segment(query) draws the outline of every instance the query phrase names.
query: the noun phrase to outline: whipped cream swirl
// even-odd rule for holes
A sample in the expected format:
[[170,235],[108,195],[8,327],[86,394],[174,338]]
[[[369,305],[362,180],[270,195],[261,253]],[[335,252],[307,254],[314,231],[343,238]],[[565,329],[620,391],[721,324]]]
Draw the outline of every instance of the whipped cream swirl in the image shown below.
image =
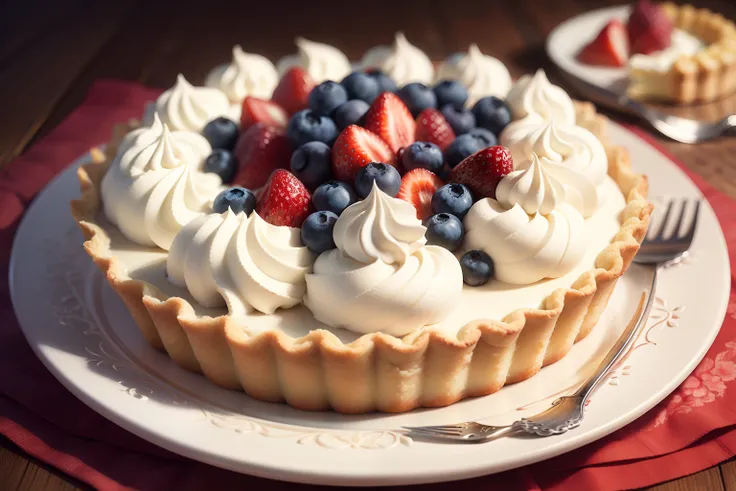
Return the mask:
[[434,69],[433,64],[426,54],[408,41],[402,32],[397,32],[394,42],[391,46],[380,46],[374,47],[367,51],[360,62],[361,68],[365,70],[372,69],[380,69],[390,77],[400,86],[413,82],[420,82],[428,85],[433,81]]
[[512,85],[512,81],[509,71],[502,62],[495,58],[482,53],[476,44],[471,44],[467,53],[458,53],[448,58],[440,65],[436,77],[436,81],[447,80],[458,80],[468,89],[469,97],[467,103],[469,107],[482,98],[488,96],[494,96],[504,99],[508,94]]
[[215,174],[200,172],[203,159],[212,151],[209,143],[199,134],[181,131],[172,132],[154,115],[152,127],[136,129],[125,137],[101,184],[103,207],[106,217],[130,240],[144,246],[156,246],[168,250],[176,234],[188,223],[209,210],[212,201],[222,187],[221,179]]
[[306,290],[305,275],[311,271],[315,256],[300,242],[300,232],[298,228],[275,226],[265,222],[255,211],[248,216],[244,213],[236,214],[229,209],[226,213],[205,215],[189,223],[177,236],[172,245],[167,260],[167,272],[169,281],[176,285],[187,288],[197,302],[206,307],[218,307],[226,305],[231,315],[236,316],[247,314],[255,310],[269,315],[279,308],[289,308],[300,303]]
[[496,195],[498,201],[506,207],[510,208],[518,204],[527,214],[532,215],[538,213],[546,215],[552,212],[565,198],[565,190],[562,184],[550,174],[536,154],[532,154],[531,164],[527,169],[514,171],[504,177],[497,186]]
[[546,121],[552,120],[573,125],[576,119],[575,108],[569,95],[561,88],[550,83],[543,69],[539,69],[533,76],[527,74],[521,77],[512,87],[507,97],[506,101],[510,108],[514,119],[519,119],[534,114]]
[[282,76],[290,67],[297,66],[303,68],[312,78],[316,84],[327,80],[340,81],[353,70],[347,57],[338,49],[330,45],[311,41],[301,37],[297,37],[295,43],[298,49],[298,53],[281,58],[277,64],[278,75]]
[[462,291],[462,273],[457,259],[446,249],[436,246],[426,246],[425,229],[417,218],[415,209],[407,202],[389,196],[374,186],[369,196],[345,210],[335,225],[334,237],[337,248],[321,254],[314,263],[314,272],[306,276],[307,292],[304,302],[318,320],[333,327],[342,327],[358,333],[384,332],[396,336],[402,336],[425,326],[441,322],[455,307]]
[[232,51],[232,61],[228,64],[224,64],[214,68],[208,75],[205,84],[209,87],[218,89],[225,93],[231,104],[240,104],[247,95],[263,99],[270,99],[273,92],[278,82],[278,75],[272,62],[263,56],[244,52],[240,46],[236,44]]

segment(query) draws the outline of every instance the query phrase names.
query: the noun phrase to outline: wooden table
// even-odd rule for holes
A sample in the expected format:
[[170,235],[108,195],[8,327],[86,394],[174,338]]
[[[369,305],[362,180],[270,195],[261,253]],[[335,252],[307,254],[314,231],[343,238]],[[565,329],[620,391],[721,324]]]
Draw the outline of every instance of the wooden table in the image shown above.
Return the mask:
[[[554,26],[573,15],[600,6],[625,2],[618,0],[488,0],[484,1],[446,0],[299,1],[228,2],[223,0],[160,2],[140,0],[10,0],[0,13],[0,107],[3,111],[0,138],[0,167],[5,165],[62,121],[83,99],[92,81],[101,77],[125,79],[163,88],[171,86],[180,71],[193,83],[200,84],[211,67],[229,59],[231,46],[239,42],[247,51],[261,53],[274,60],[295,50],[293,39],[297,34],[339,46],[352,59],[358,59],[369,46],[390,42],[395,31],[403,30],[409,39],[437,61],[475,41],[482,50],[503,60],[515,76],[548,66],[543,47],[545,37]],[[736,198],[736,138],[693,146],[661,140],[666,148],[719,189]],[[83,487],[30,458],[8,441],[0,439],[0,486],[3,490],[30,489],[59,490]],[[736,490],[736,462],[731,462],[651,489],[662,490]],[[736,4],[731,0],[692,0],[696,5],[708,7],[736,20]],[[722,107],[684,111],[713,120],[719,110],[735,111],[736,98]]]

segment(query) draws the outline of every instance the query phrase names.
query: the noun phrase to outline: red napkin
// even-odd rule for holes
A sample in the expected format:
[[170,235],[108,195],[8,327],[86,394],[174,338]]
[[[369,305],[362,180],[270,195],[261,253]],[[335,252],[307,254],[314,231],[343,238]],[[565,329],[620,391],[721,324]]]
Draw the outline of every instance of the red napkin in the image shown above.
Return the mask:
[[[124,82],[102,81],[94,85],[85,102],[55,130],[0,173],[0,319],[0,374],[0,432],[29,454],[71,476],[100,489],[249,489],[307,489],[315,486],[289,484],[237,474],[180,457],[132,435],[92,411],[62,387],[33,354],[19,328],[10,304],[7,271],[14,232],[28,202],[61,170],[93,146],[107,141],[114,124],[141,115],[145,102],[155,98],[159,92]],[[732,293],[728,314],[718,337],[703,362],[675,393],[634,423],[608,437],[563,456],[520,469],[462,482],[463,489],[544,490],[583,489],[604,491],[643,487],[703,470],[731,457],[736,447],[736,296]],[[733,225],[734,201],[684,169],[708,198],[724,228],[732,261],[736,252],[736,229]],[[410,488],[417,491],[446,489],[457,485],[444,483]],[[633,130],[656,146],[655,142],[643,131]]]

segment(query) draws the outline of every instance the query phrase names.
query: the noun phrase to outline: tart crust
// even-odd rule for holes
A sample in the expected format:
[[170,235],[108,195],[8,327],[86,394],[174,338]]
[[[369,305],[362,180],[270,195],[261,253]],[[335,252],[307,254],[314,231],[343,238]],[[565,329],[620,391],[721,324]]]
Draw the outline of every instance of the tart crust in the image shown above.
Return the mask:
[[729,95],[736,91],[736,24],[722,15],[706,9],[698,9],[690,5],[678,5],[668,2],[661,5],[666,15],[672,20],[674,27],[685,31],[704,41],[707,46],[695,55],[684,55],[675,61],[669,71],[661,72],[654,70],[631,69],[628,91],[630,97],[638,99],[659,99],[681,104],[700,102],[710,102]]
[[106,149],[91,149],[93,162],[78,169],[82,197],[71,202],[71,210],[85,237],[85,249],[125,303],[146,339],[152,346],[167,353],[181,368],[202,373],[218,386],[242,390],[258,400],[287,403],[302,410],[334,410],[342,413],[401,412],[420,407],[447,406],[465,398],[490,394],[509,384],[530,378],[544,366],[563,358],[577,341],[584,338],[592,330],[606,306],[618,278],[628,269],[646,233],[652,206],[646,199],[648,184],[646,176],[633,173],[627,149],[610,145],[605,137],[606,118],[597,114],[591,103],[576,103],[578,123],[596,133],[607,149],[610,176],[615,180],[628,202],[622,214],[622,226],[610,244],[596,258],[595,267],[580,276],[568,289],[557,289],[540,303],[540,308],[513,311],[501,321],[479,319],[466,324],[454,338],[427,328],[400,338],[381,333],[367,334],[346,345],[328,330],[317,330],[297,339],[277,330],[252,334],[228,316],[197,317],[191,303],[179,297],[168,297],[152,285],[129,277],[123,264],[111,254],[108,235],[95,221],[100,211],[100,183],[122,137],[133,125],[120,125]]

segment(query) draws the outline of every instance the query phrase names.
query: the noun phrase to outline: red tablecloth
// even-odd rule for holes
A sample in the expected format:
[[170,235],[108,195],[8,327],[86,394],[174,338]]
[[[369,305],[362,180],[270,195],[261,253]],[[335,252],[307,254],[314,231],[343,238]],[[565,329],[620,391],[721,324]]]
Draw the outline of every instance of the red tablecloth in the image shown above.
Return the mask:
[[[0,378],[0,432],[29,454],[88,484],[105,490],[126,489],[305,489],[311,487],[277,482],[238,474],[182,458],[134,436],[93,412],[63,388],[33,354],[20,330],[9,299],[8,264],[14,232],[27,205],[51,178],[91,147],[107,140],[114,124],[140,115],[145,102],[156,97],[158,92],[118,81],[100,81],[93,86],[86,101],[50,134],[0,173]],[[731,457],[736,449],[736,303],[732,292],[730,307],[721,332],[703,362],[675,393],[637,421],[606,438],[558,458],[497,475],[462,482],[463,489],[544,490],[576,489],[609,490],[641,487],[680,477],[710,467]],[[688,172],[714,208],[726,233],[732,263],[736,252],[736,227],[729,227],[734,221],[734,201]],[[447,489],[458,484],[427,485],[413,489]],[[636,130],[643,138],[652,140],[644,133]]]

